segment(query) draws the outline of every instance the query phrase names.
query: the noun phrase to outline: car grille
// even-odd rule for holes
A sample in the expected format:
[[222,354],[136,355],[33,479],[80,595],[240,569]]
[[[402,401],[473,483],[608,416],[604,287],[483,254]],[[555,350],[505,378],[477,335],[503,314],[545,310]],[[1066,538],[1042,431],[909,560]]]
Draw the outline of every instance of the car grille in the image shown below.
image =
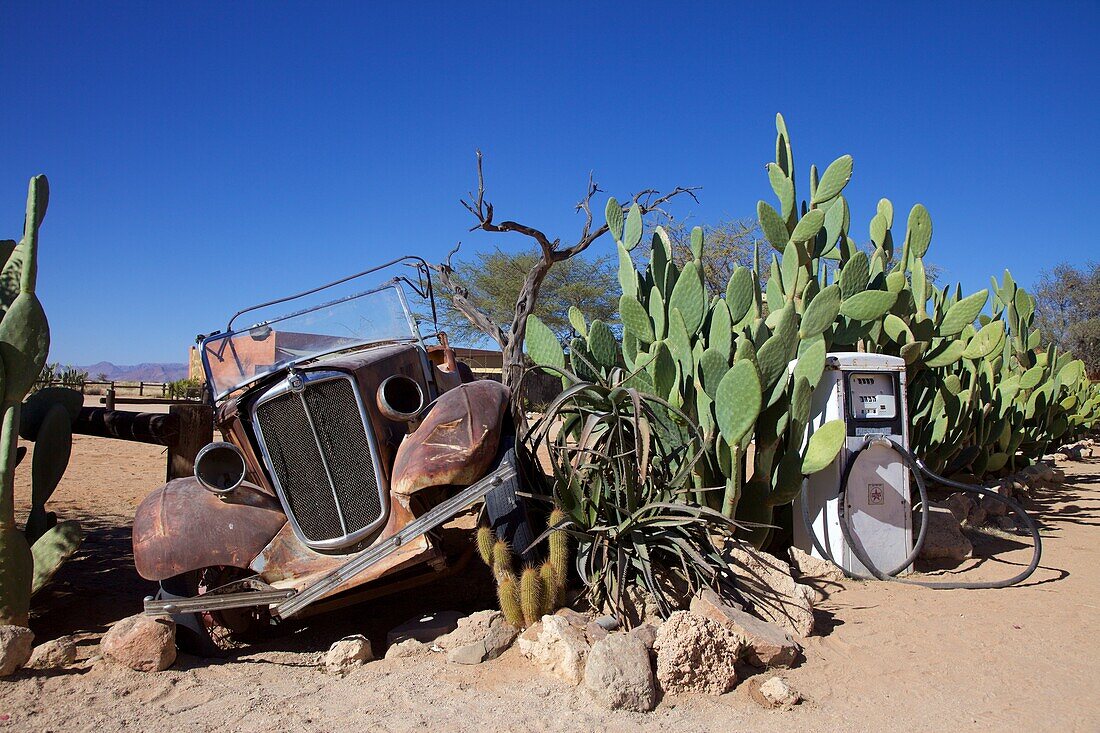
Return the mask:
[[336,547],[356,541],[383,518],[384,508],[370,443],[359,405],[357,389],[349,377],[341,376],[308,379],[300,393],[284,391],[260,402],[255,411],[259,437],[288,513],[307,544]]

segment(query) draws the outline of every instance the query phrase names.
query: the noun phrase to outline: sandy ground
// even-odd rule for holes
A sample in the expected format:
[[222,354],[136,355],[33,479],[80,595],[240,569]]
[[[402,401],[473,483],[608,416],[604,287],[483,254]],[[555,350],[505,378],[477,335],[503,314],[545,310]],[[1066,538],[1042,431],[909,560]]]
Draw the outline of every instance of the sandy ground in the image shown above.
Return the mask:
[[[491,588],[482,570],[472,565],[468,576],[308,620],[225,661],[181,656],[172,670],[147,676],[104,663],[97,655],[96,641],[111,622],[140,610],[141,597],[153,589],[132,570],[129,523],[134,506],[163,479],[165,456],[157,447],[76,436],[72,464],[52,503],[59,516],[82,518],[91,532],[81,552],[36,600],[31,623],[40,641],[75,632],[81,646],[81,663],[64,672],[23,672],[0,682],[0,730],[232,730],[251,731],[408,730],[701,731],[986,730],[1010,726],[1016,730],[1100,731],[1100,541],[1100,461],[1063,464],[1069,482],[1040,492],[1035,507],[1042,519],[1045,548],[1041,569],[1024,586],[1006,590],[938,591],[896,584],[849,582],[823,584],[817,634],[805,641],[805,660],[784,674],[807,700],[790,711],[765,711],[752,702],[744,684],[722,697],[666,696],[651,715],[603,712],[582,691],[543,675],[512,650],[499,659],[473,668],[448,664],[442,656],[373,662],[343,679],[324,674],[315,665],[330,642],[348,633],[365,633],[381,651],[386,630],[421,611],[489,607]],[[968,564],[967,578],[1010,576],[1031,557],[1026,538],[993,533],[972,536],[979,558]],[[20,471],[19,499],[27,497],[26,471]]]

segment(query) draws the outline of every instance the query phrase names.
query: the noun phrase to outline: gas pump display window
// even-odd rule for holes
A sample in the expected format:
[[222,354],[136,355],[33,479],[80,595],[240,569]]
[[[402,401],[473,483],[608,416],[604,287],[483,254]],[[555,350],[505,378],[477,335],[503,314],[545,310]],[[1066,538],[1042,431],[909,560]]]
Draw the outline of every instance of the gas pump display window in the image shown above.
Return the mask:
[[850,396],[850,414],[853,419],[895,419],[897,409],[894,386],[894,381],[888,373],[852,373],[849,380]]

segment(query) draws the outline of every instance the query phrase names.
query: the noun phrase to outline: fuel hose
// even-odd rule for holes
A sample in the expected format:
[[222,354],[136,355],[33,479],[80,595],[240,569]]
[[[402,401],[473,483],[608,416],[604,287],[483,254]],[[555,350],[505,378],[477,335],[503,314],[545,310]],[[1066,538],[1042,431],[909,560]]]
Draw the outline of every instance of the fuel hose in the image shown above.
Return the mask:
[[[932,471],[916,456],[893,439],[882,435],[869,436],[862,446],[851,455],[843,472],[838,498],[839,523],[843,539],[859,561],[875,578],[937,589],[980,589],[1003,588],[1018,584],[1032,575],[1039,565],[1042,547],[1038,526],[1018,502],[991,489],[948,479]],[[915,562],[925,542],[929,517],[929,502],[924,477],[959,490],[988,497],[1004,504],[1023,521],[1033,541],[1033,552],[1031,562],[1024,570],[1008,579],[992,581],[956,581],[938,582],[913,580],[897,576]],[[920,498],[921,514],[920,529],[912,551],[898,567],[885,571],[876,567],[867,556],[861,544],[854,542],[850,524],[851,518],[845,508],[848,483],[853,466],[863,451],[873,445],[890,448],[900,456],[914,478]],[[858,577],[849,572],[821,545],[813,528],[807,501],[802,501],[802,514],[808,535],[819,554],[851,577]]]

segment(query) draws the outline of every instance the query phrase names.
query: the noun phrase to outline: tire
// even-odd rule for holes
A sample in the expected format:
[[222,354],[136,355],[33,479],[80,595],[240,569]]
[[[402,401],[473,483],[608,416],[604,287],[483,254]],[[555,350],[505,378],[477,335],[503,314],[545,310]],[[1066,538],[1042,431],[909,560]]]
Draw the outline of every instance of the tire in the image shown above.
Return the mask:
[[[485,496],[485,510],[495,537],[505,541],[520,557],[523,562],[532,563],[536,560],[534,547],[530,552],[523,552],[529,548],[536,536],[529,517],[526,503],[523,498],[518,496],[519,479],[516,477],[503,482]],[[504,460],[515,460],[513,453]]]
[[[182,651],[202,657],[222,657],[228,652],[263,636],[270,627],[270,615],[267,606],[232,609],[224,611],[179,614],[172,617],[177,624],[177,647]],[[214,566],[172,577],[161,581],[162,595],[186,598],[193,598],[226,584],[253,575],[250,571],[228,566]]]

